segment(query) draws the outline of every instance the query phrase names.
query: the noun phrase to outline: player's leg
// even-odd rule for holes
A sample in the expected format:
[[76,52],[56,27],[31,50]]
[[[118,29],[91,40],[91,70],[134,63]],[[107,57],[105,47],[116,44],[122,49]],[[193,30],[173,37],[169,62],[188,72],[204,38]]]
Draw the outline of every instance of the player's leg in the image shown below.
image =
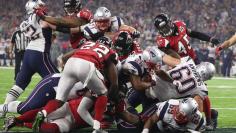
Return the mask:
[[36,72],[35,71],[31,69],[29,63],[30,65],[30,59],[28,58],[32,58],[29,56],[33,56],[35,55],[31,55],[30,51],[26,51],[25,54],[22,67],[21,68],[21,69],[16,78],[16,84],[11,88],[7,94],[4,104],[11,102],[11,101],[15,101],[21,94],[28,85],[30,83],[32,75]]
[[53,87],[57,86],[59,78],[55,80],[54,81],[49,74],[48,77],[46,77],[36,85],[36,87],[24,102],[23,102],[18,106],[17,107],[17,112],[21,114],[30,110],[32,110],[38,108],[44,107],[47,103],[49,101],[53,99],[55,99],[56,93],[55,89]]
[[34,109],[36,110],[32,110],[27,112],[22,115],[18,116],[19,117],[11,116],[7,117],[4,121],[4,131],[8,131],[11,128],[15,126],[24,126],[22,125],[26,122],[30,122],[30,123],[34,120],[36,115],[37,115],[37,112],[41,109]]
[[96,129],[100,129],[100,123],[103,117],[103,115],[106,109],[107,101],[108,99],[106,95],[107,95],[107,89],[105,85],[104,84],[104,78],[102,74],[97,70],[96,69],[91,77],[90,81],[88,82],[87,87],[92,90],[92,91],[98,95],[98,96],[95,103],[94,108],[95,111],[94,122],[93,128]]
[[49,54],[47,53],[38,52],[37,55],[39,60],[33,64],[35,68],[36,66],[37,70],[36,70],[42,78],[43,78],[48,75],[54,73],[59,73],[59,72],[55,66],[52,62],[49,57]]
[[82,61],[76,58],[70,58],[67,62],[65,66],[64,70],[60,79],[59,82],[57,90],[56,99],[49,101],[46,105],[40,113],[39,111],[37,118],[34,123],[34,127],[35,131],[39,126],[45,117],[49,114],[62,106],[67,99],[69,93],[72,88],[76,82],[81,81],[83,81],[82,82],[86,80],[88,76],[90,68],[90,65],[88,61]]
[[15,54],[15,75],[14,79],[15,81],[18,73],[19,73],[21,64],[21,58],[23,58],[19,55],[21,55],[19,52],[15,52],[16,56]]

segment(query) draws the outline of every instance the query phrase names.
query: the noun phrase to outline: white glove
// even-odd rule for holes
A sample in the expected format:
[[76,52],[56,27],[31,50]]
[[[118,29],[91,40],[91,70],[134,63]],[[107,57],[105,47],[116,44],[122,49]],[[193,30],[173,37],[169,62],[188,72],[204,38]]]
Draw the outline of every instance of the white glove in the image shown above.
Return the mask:
[[93,129],[97,130],[100,129],[100,122],[96,120],[94,120],[94,122]]
[[145,128],[144,128],[142,132],[143,133],[149,133],[149,129]]
[[182,88],[182,85],[180,81],[176,80],[174,80],[173,83],[177,88],[179,90],[183,89]]

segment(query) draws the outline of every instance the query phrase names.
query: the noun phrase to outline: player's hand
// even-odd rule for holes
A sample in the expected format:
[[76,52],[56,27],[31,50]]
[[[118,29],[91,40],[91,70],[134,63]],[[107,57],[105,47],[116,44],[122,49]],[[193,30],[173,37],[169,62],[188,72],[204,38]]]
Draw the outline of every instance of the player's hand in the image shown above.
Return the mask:
[[215,53],[218,57],[219,56],[221,51],[223,48],[220,46],[216,48]]
[[177,88],[178,90],[182,88],[182,85],[180,81],[176,80],[174,80],[173,83]]
[[35,12],[37,16],[38,16],[42,19],[44,20],[45,18],[46,10],[48,10],[44,7],[38,7],[40,8],[35,8]]
[[151,85],[154,86],[156,85],[157,80],[154,74],[151,74]]
[[90,21],[92,19],[93,15],[91,11],[87,9],[82,9],[77,15],[77,17],[84,19],[88,21]]
[[140,32],[138,30],[134,30],[131,35],[133,39],[134,38],[139,38],[140,36]]
[[213,45],[214,46],[218,45],[220,42],[219,40],[215,38],[211,38],[210,41]]

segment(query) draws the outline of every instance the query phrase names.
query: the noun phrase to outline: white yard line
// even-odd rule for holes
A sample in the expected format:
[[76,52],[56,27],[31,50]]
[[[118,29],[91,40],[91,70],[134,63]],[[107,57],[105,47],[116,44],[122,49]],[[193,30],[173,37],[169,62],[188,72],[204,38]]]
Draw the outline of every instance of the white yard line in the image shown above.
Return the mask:
[[236,110],[236,108],[214,108],[212,109],[221,110]]
[[226,77],[215,77],[211,78],[214,79],[227,80],[236,80],[236,78],[234,77],[230,78]]
[[236,86],[226,85],[207,85],[207,87],[212,88],[226,88],[224,89],[236,88]]
[[236,97],[209,97],[212,99],[236,99]]

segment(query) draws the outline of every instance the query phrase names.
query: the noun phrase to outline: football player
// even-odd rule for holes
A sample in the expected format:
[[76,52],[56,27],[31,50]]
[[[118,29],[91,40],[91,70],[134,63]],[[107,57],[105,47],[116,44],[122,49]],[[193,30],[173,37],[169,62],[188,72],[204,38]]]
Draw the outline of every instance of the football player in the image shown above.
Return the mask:
[[119,61],[121,61],[121,62],[126,59],[129,55],[134,54],[138,54],[142,52],[142,48],[141,50],[139,43],[133,39],[130,33],[124,30],[120,30],[122,31],[117,32],[113,38],[113,42],[112,46],[116,51],[119,57]]
[[197,65],[199,62],[196,56],[195,52],[191,46],[189,42],[190,42],[190,37],[199,39],[205,41],[210,42],[214,45],[215,45],[219,44],[219,40],[213,37],[210,37],[207,35],[206,34],[191,30],[188,28],[187,28],[185,23],[181,21],[174,21],[174,22],[166,15],[168,14],[161,13],[156,16],[154,20],[154,24],[159,34],[157,37],[157,44],[159,48],[163,51],[168,54],[172,53],[171,51],[173,50],[177,52],[181,57],[188,56],[189,56],[194,60]]
[[[81,101],[83,97],[82,96],[78,97],[78,98],[70,100],[64,104],[61,108],[52,113],[48,116],[47,122],[43,122],[40,127],[39,131],[42,132],[68,132],[72,130],[72,129],[79,128],[87,127],[90,125],[84,121],[81,116],[82,116],[78,109],[81,103]],[[121,100],[115,105],[111,103],[107,106],[107,109],[106,114],[113,115],[121,118],[135,125],[139,124],[139,117],[138,115],[134,115],[130,113],[125,110],[125,105],[123,100]],[[37,113],[40,109],[36,109],[27,112],[17,118],[10,116],[6,119],[5,126],[5,131],[6,131],[15,126],[25,126],[29,128],[32,128],[32,123],[34,120]],[[94,105],[96,97],[92,96],[90,92],[87,92],[86,96],[87,95],[89,94],[91,98],[89,102],[85,105],[88,110],[87,114],[82,114],[85,115],[90,115],[94,109]],[[108,127],[111,126],[108,122],[104,121],[102,121],[102,125],[103,129]]]
[[[182,63],[179,64],[172,69],[167,72],[170,75],[171,79],[167,80],[162,80],[161,77],[156,77],[157,81],[156,80],[157,84],[153,87],[146,90],[146,94],[147,96],[155,99],[156,98],[161,101],[163,101],[174,98],[191,97],[192,97],[198,102],[200,111],[205,113],[206,117],[207,125],[213,125],[212,121],[211,116],[213,116],[215,120],[217,116],[211,115],[216,113],[215,109],[211,114],[212,109],[211,111],[210,101],[208,97],[208,93],[207,86],[202,82],[212,78],[215,72],[215,68],[213,64],[207,62],[203,62],[196,66],[192,59],[189,57],[185,57],[181,59]],[[179,84],[179,88],[172,84]],[[215,124],[213,128],[212,126],[212,130],[215,129],[216,125]]]
[[[91,11],[86,8],[82,8],[82,4],[81,4],[80,0],[64,0],[64,10],[66,14],[66,16],[62,18],[57,18],[49,16],[47,16],[43,13],[45,9],[41,8],[37,8],[35,11],[38,16],[45,21],[46,21],[53,25],[50,27],[57,31],[63,32],[70,33],[70,42],[73,49],[75,49],[79,47],[82,41],[87,38],[85,38],[82,32],[67,32],[66,29],[70,29],[67,27],[80,27],[80,26],[90,22],[93,17],[93,15]],[[70,57],[71,57],[74,51],[74,50],[71,51],[62,56],[62,60],[64,64],[68,59]],[[66,27],[68,28],[63,28]]]
[[[128,99],[128,102],[131,106],[136,107],[143,96],[141,95],[144,95],[143,91],[144,91],[152,86],[155,86],[156,82],[154,81],[156,80],[154,75],[152,72],[157,64],[161,64],[163,62],[162,61],[171,66],[175,66],[175,65],[180,63],[180,60],[172,57],[166,54],[165,54],[156,47],[153,47],[149,50],[145,50],[142,52],[143,53],[130,55],[126,60],[122,62],[122,66],[120,71],[119,74],[119,82],[120,88],[121,88],[127,91],[131,92]],[[148,103],[147,107],[150,104]],[[133,88],[134,90],[130,89]],[[144,108],[147,106],[143,105],[145,106]]]
[[152,127],[156,124],[158,129],[162,132],[189,132],[200,131],[200,132],[205,130],[205,121],[203,116],[199,110],[198,109],[198,105],[196,101],[192,98],[187,98],[185,99],[181,99],[177,100],[171,99],[167,101],[160,103],[159,103],[155,105],[159,108],[157,110],[145,123],[142,133],[147,133],[151,132]]
[[[110,99],[115,99],[114,93],[118,92],[118,84],[117,71],[115,66],[117,63],[117,58],[115,52],[105,45],[109,44],[104,44],[100,42],[95,42],[87,41],[78,49],[76,51],[72,57],[68,60],[66,64],[60,80],[59,81],[56,97],[56,99],[49,101],[42,111],[39,112],[34,124],[34,130],[37,130],[40,124],[45,117],[49,114],[57,109],[62,106],[67,99],[67,97],[71,89],[76,82],[80,81],[83,83],[84,87],[87,86],[87,88],[91,89],[94,93],[98,95],[95,105],[95,116],[93,122],[93,126],[95,130],[100,129],[100,122],[102,118],[103,112],[105,111],[107,100],[107,88],[104,84],[104,79],[103,75],[98,70],[103,70],[107,77],[110,83],[109,90],[109,96],[113,95]],[[90,121],[84,120],[88,123],[92,123]]]
[[221,51],[228,48],[229,47],[233,45],[235,45],[236,41],[236,35],[235,33],[232,37],[227,40],[222,43],[224,44],[222,44],[216,48],[216,54],[219,55],[220,54],[220,50]]
[[[56,92],[58,84],[61,74],[57,73],[54,74],[51,74],[42,79],[35,87],[31,93],[25,101],[14,101],[7,103],[9,104],[4,104],[0,105],[0,112],[6,113],[9,112],[22,114],[30,110],[31,110],[43,107],[45,106],[47,102],[55,98],[57,91]],[[74,87],[72,89],[68,97],[68,99],[71,99],[83,94],[83,85],[80,81],[79,83],[76,83]]]
[[52,30],[47,22],[40,20],[38,16],[34,13],[34,8],[39,7],[44,7],[45,5],[41,0],[37,1],[31,1],[31,0],[26,3],[25,8],[26,9],[28,18],[24,21],[21,23],[20,27],[21,31],[25,34],[26,37],[30,38],[30,41],[26,49],[24,58],[23,59],[23,64],[19,73],[16,78],[16,81],[14,86],[8,92],[4,103],[6,104],[12,101],[15,101],[23,92],[30,82],[32,77],[35,73],[37,73],[43,78],[48,75],[53,73],[57,73],[59,72],[50,59],[50,55],[49,53],[51,45],[51,42]]

